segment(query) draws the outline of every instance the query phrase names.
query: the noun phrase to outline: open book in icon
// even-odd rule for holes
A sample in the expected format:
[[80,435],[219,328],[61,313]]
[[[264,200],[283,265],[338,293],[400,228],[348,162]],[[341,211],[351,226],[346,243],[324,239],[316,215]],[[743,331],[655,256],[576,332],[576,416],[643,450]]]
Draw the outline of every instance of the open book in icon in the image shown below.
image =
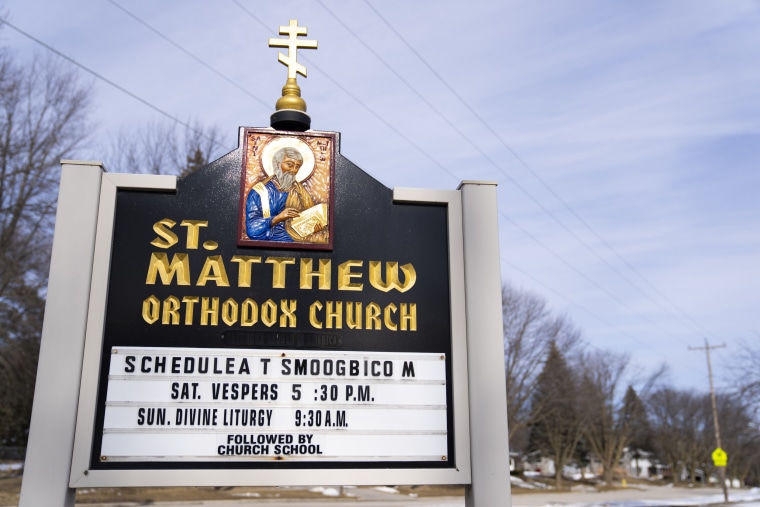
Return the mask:
[[327,216],[327,204],[321,203],[300,212],[299,216],[292,219],[289,223],[289,228],[298,234],[301,238],[305,238],[314,233],[318,224],[322,228],[326,227],[328,223]]

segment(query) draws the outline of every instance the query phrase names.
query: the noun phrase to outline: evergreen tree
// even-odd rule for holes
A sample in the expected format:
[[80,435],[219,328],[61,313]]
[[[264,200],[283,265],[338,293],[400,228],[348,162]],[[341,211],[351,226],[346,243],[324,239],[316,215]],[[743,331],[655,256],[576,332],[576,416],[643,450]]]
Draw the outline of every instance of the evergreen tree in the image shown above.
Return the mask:
[[527,428],[531,411],[531,397],[551,342],[555,341],[559,350],[565,353],[575,347],[579,341],[580,333],[568,317],[552,315],[546,300],[540,296],[514,287],[506,282],[502,288],[502,305],[506,383],[507,391],[509,444],[512,451],[525,451],[529,433]]
[[562,469],[576,453],[581,436],[579,416],[576,409],[576,401],[577,397],[576,380],[565,359],[557,346],[556,342],[552,342],[543,368],[539,376],[531,402],[533,409],[531,416],[529,446],[532,450],[539,450],[545,455],[554,459],[557,490],[562,488]]
[[646,406],[632,386],[629,386],[625,394],[621,411],[621,418],[627,425],[630,429],[630,438],[628,444],[629,448],[633,454],[636,468],[640,468],[638,460],[642,451],[652,451],[654,447],[652,428],[647,415]]
[[204,154],[200,147],[196,147],[191,156],[189,153],[186,158],[186,165],[180,174],[180,177],[183,177],[196,171],[202,167],[208,164],[208,159]]
[[177,124],[165,122],[152,122],[134,132],[122,131],[113,138],[109,152],[105,157],[106,165],[111,171],[150,174],[172,174],[184,177],[206,165],[220,155],[225,148],[220,139],[219,130],[215,127],[207,127],[196,122],[187,127],[183,128]]

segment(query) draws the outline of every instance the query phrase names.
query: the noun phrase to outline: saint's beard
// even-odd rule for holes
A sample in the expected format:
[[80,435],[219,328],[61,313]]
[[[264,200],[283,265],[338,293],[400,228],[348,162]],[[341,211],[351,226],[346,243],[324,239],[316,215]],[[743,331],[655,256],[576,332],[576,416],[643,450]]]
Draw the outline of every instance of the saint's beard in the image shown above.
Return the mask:
[[290,191],[292,187],[296,181],[296,175],[288,172],[283,172],[281,169],[276,171],[276,176],[279,186],[282,191]]

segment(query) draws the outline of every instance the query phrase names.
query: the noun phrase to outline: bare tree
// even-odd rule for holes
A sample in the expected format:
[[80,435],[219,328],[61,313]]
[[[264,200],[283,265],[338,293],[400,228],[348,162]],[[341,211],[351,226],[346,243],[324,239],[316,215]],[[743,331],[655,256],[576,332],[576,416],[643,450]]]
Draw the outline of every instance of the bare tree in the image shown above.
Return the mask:
[[[701,479],[714,473],[711,455],[716,446],[711,405],[709,394],[661,387],[647,399],[655,447],[662,460],[672,468],[674,482],[678,482],[685,475],[693,485]],[[755,415],[755,402],[739,393],[717,393],[717,409],[722,436],[722,445],[728,456],[727,476],[737,478],[742,482],[753,483],[760,481],[760,436]]]
[[513,448],[516,435],[524,430],[529,422],[531,413],[538,415],[542,408],[536,404],[541,400],[534,399],[531,406],[531,396],[535,390],[541,368],[549,351],[550,345],[553,341],[561,352],[567,353],[578,343],[580,334],[567,317],[551,315],[545,299],[529,292],[518,290],[506,282],[502,288],[502,303],[508,414],[508,427],[510,444]]
[[[744,483],[750,475],[753,468],[760,466],[760,437],[756,422],[753,418],[754,403],[748,401],[741,396],[731,393],[717,393],[717,408],[722,437],[722,445],[728,456],[727,476],[737,478]],[[712,461],[709,456],[705,456],[708,471],[712,469]],[[712,420],[708,421],[709,431],[713,431]]]
[[225,148],[221,143],[221,136],[217,127],[205,127],[196,122],[188,127],[166,122],[153,122],[136,132],[121,131],[114,139],[105,158],[105,164],[108,169],[119,172],[154,174],[172,174],[184,176],[198,169],[223,154]]
[[90,101],[90,89],[80,85],[74,72],[65,68],[56,61],[35,59],[30,65],[18,65],[7,50],[0,50],[0,253],[0,297],[6,293],[14,283],[36,283],[38,287],[44,287],[44,280],[32,273],[40,260],[37,254],[40,237],[49,236],[56,203],[60,160],[82,145],[90,133],[87,117]]
[[754,401],[756,406],[760,399],[760,333],[756,333],[755,339],[746,341],[740,344],[737,351],[732,359],[727,380],[733,385],[735,391],[743,398]]
[[83,145],[91,131],[87,118],[91,93],[89,88],[80,84],[74,71],[55,60],[38,58],[24,65],[19,64],[7,49],[0,47],[0,358],[0,408],[0,441],[23,446],[30,411],[47,279],[53,222],[57,197],[60,159],[71,158],[72,153]]
[[643,407],[631,385],[623,396],[620,391],[624,381],[630,358],[627,354],[617,354],[607,351],[595,351],[583,355],[579,365],[583,372],[579,400],[584,437],[586,443],[595,456],[599,459],[603,468],[603,478],[608,484],[612,483],[614,470],[618,465],[635,432],[637,425],[642,424],[645,418],[641,411]]
[[710,459],[710,455],[715,446],[709,395],[678,390],[671,388],[663,388],[654,392],[648,401],[656,447],[666,463],[671,467],[674,482],[679,482],[683,474],[688,475],[690,482],[696,484],[699,471],[704,471],[705,463]]
[[681,460],[683,446],[678,438],[681,424],[679,413],[682,409],[683,403],[681,393],[671,388],[663,388],[653,393],[648,402],[653,428],[656,450],[660,458],[670,470],[674,483],[678,484],[683,468],[683,464]]

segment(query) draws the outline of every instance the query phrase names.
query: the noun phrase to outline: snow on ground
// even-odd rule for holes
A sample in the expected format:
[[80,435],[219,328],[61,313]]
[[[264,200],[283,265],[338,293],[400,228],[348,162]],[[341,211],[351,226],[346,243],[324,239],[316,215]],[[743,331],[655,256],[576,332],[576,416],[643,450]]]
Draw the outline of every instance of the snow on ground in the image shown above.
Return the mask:
[[[724,498],[720,489],[702,490],[703,494],[698,494],[697,490],[685,491],[681,488],[654,487],[640,490],[633,488],[626,490],[620,490],[604,492],[579,492],[570,494],[554,493],[531,495],[516,495],[512,497],[512,503],[514,507],[558,507],[671,507],[698,506],[724,504]],[[739,504],[743,507],[760,507],[760,489],[754,488],[750,490],[729,490],[729,499],[732,504]]]
[[547,489],[548,485],[539,482],[525,481],[518,477],[514,476],[510,476],[510,479],[512,487],[527,489],[538,490]]
[[382,487],[377,487],[373,488],[374,490],[386,493],[398,494],[400,492],[396,489],[391,487],[380,486]]
[[340,492],[338,488],[332,487],[316,487],[309,490],[315,492],[321,492],[323,496],[334,497],[340,497]]

